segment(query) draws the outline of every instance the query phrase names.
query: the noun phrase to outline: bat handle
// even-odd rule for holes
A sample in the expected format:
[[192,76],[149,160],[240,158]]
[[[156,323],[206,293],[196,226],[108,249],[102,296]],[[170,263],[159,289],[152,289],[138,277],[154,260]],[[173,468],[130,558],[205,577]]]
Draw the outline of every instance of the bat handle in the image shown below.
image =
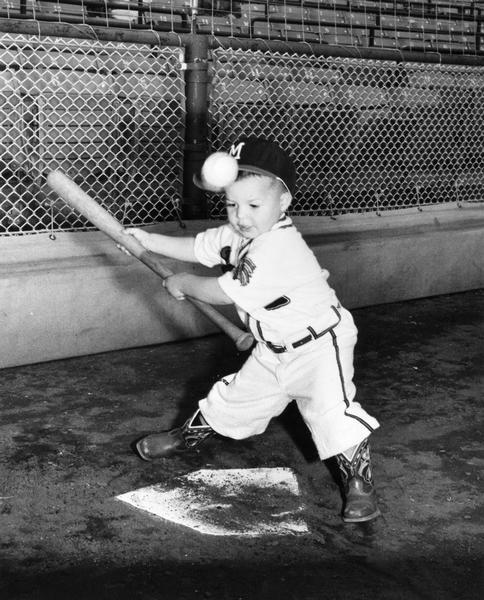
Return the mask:
[[238,350],[242,351],[246,351],[250,349],[254,342],[254,339],[251,333],[244,331],[220,313],[212,306],[194,298],[187,297],[187,300],[193,304],[206,316],[222,329],[234,342]]
[[237,339],[234,340],[237,348],[240,351],[248,351],[253,346],[254,342],[254,338],[250,333],[246,332],[242,332]]

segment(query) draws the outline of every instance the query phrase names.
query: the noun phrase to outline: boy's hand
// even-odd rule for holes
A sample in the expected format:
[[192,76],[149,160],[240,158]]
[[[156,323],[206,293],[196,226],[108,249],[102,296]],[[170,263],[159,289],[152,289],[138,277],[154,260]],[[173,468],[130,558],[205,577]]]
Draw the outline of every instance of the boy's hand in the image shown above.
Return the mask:
[[[123,232],[124,235],[130,235],[136,239],[143,247],[143,248],[148,249],[147,245],[150,234],[138,228],[126,228]],[[120,244],[116,244],[117,248],[129,256],[131,256],[131,254],[124,246]]]
[[149,249],[149,240],[152,234],[149,233],[139,228],[127,228],[124,230],[124,234],[133,236],[145,249]]
[[185,300],[186,296],[182,289],[183,285],[183,281],[186,275],[185,273],[178,273],[164,279],[163,282],[163,286],[175,299],[180,300]]

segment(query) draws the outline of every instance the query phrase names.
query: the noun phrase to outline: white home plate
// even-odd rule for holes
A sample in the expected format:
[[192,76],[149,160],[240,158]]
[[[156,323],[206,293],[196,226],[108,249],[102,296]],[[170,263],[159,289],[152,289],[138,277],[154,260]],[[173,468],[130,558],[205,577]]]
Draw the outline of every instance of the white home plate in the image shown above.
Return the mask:
[[308,532],[307,525],[300,515],[303,508],[301,504],[298,482],[292,470],[287,468],[254,468],[217,470],[203,469],[172,480],[167,484],[157,484],[120,495],[115,498],[135,507],[172,522],[186,526],[205,534],[218,535],[250,536],[296,534]]

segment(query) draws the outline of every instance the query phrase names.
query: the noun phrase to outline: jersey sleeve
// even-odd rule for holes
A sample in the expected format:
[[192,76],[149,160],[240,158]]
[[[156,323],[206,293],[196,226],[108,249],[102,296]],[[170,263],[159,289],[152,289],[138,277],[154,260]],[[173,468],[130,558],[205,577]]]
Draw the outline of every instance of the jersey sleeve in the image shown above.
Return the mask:
[[200,263],[208,267],[212,267],[219,264],[223,263],[221,252],[224,247],[231,246],[235,235],[232,229],[227,225],[223,225],[219,227],[208,229],[196,235],[195,239],[194,248],[195,256]]

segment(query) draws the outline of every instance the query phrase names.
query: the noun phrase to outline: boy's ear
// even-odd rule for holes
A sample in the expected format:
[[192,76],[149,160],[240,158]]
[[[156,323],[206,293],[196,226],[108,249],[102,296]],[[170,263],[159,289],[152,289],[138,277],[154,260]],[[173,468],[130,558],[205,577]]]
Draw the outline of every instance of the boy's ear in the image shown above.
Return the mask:
[[282,213],[286,211],[290,205],[292,200],[292,196],[290,192],[286,191],[281,194],[280,200]]

